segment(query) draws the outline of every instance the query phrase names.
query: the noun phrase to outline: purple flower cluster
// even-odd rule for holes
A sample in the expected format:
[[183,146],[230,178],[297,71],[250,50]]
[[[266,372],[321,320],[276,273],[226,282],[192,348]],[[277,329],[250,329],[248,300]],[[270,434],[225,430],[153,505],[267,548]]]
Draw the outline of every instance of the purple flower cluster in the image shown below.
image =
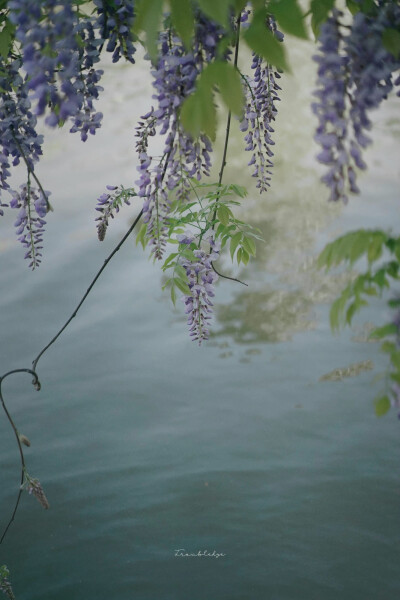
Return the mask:
[[[197,25],[193,52],[187,52],[181,40],[176,35],[170,35],[166,32],[161,34],[158,61],[152,72],[154,82],[156,107],[143,117],[137,129],[138,140],[136,145],[140,162],[138,169],[140,177],[137,183],[139,187],[139,194],[144,200],[144,221],[147,225],[147,236],[150,241],[154,257],[158,259],[162,257],[166,241],[172,189],[177,199],[184,200],[191,189],[189,180],[193,177],[199,180],[210,172],[211,162],[210,155],[212,148],[210,140],[203,134],[198,140],[193,140],[180,126],[178,114],[183,101],[194,89],[196,78],[206,61],[211,60],[215,53],[220,33],[218,26],[210,25],[208,30],[204,18]],[[148,137],[155,134],[156,128],[165,139],[162,159],[155,162],[148,152]]]
[[[267,191],[270,185],[273,164],[271,160],[273,153],[271,148],[275,143],[270,135],[275,132],[271,124],[275,119],[277,113],[276,102],[280,101],[279,93],[281,89],[276,80],[280,78],[280,74],[269,65],[259,56],[253,54],[251,69],[255,70],[252,78],[246,78],[246,84],[245,88],[246,100],[244,115],[240,125],[241,131],[246,132],[245,138],[246,144],[245,150],[253,153],[248,166],[254,166],[252,176],[258,179],[256,186],[261,193]],[[275,21],[272,17],[268,17],[268,27],[274,33],[278,40],[283,41],[283,34],[277,30]]]
[[107,190],[113,193],[104,193],[98,198],[96,210],[102,214],[95,220],[98,221],[97,227],[99,240],[103,241],[105,237],[110,218],[114,218],[114,212],[118,213],[123,203],[130,205],[129,197],[133,195],[132,190],[126,190],[120,186],[115,186],[107,185]]
[[[199,346],[203,340],[207,340],[209,336],[209,322],[212,318],[213,304],[211,300],[214,296],[214,283],[219,277],[212,268],[212,262],[218,259],[221,245],[211,237],[206,241],[210,246],[210,250],[208,253],[200,249],[194,250],[194,254],[198,261],[193,262],[185,258],[181,258],[181,264],[185,269],[188,279],[188,284],[190,291],[189,295],[184,296],[183,300],[185,304],[185,311],[188,316],[188,323],[190,335],[193,341],[198,341]],[[190,245],[194,240],[193,236],[187,234],[183,234],[176,237],[181,244],[185,244]]]
[[69,0],[45,0],[39,3],[28,0],[12,0],[7,4],[10,11],[10,19],[16,27],[16,37],[21,44],[23,56],[23,66],[28,76],[27,86],[36,102],[35,112],[39,115],[45,114],[46,107],[50,107],[50,113],[46,119],[47,125],[54,126],[63,121],[71,118],[73,125],[71,132],[80,131],[82,140],[86,140],[89,132],[93,134],[100,125],[102,115],[94,111],[93,100],[97,99],[101,88],[98,83],[103,71],[94,69],[93,65],[99,60],[97,47],[101,41],[95,39],[93,27],[88,19],[81,23],[78,14]]
[[[41,255],[44,227],[46,223],[45,218],[47,211],[47,198],[42,192],[33,188],[29,184],[20,185],[20,191],[9,190],[12,196],[10,203],[10,208],[19,209],[17,219],[14,224],[16,228],[18,239],[26,249],[25,259],[30,260],[29,267],[33,270],[41,264]],[[47,197],[49,192],[45,191]]]
[[[42,151],[43,136],[37,134],[36,129],[37,119],[32,113],[26,85],[19,72],[21,65],[20,59],[6,64],[0,56],[0,191],[9,189],[8,179],[11,167],[19,164],[22,159],[26,161],[30,170],[34,171],[34,164],[38,161]],[[8,206],[0,198],[0,215],[4,214],[2,208]]]
[[348,202],[347,192],[359,193],[356,181],[356,168],[363,170],[367,167],[361,153],[372,141],[365,132],[371,130],[371,122],[368,116],[370,110],[379,106],[393,88],[392,73],[400,68],[400,60],[395,58],[384,46],[382,40],[383,32],[387,27],[400,27],[400,6],[384,0],[376,8],[377,14],[371,17],[359,11],[354,17],[350,32],[346,34],[341,22],[342,13],[334,8],[332,14],[322,26],[319,38],[319,54],[313,58],[318,64],[318,88],[314,93],[318,100],[311,106],[319,121],[315,139],[323,148],[316,158],[329,169],[321,179],[330,189],[330,200]]
[[112,3],[101,0],[94,0],[94,4],[98,15],[95,26],[100,32],[100,37],[107,41],[106,50],[113,53],[112,60],[115,64],[122,56],[131,63],[135,62],[133,56],[136,50],[133,44],[132,28],[134,19],[134,11],[133,0],[116,0]]

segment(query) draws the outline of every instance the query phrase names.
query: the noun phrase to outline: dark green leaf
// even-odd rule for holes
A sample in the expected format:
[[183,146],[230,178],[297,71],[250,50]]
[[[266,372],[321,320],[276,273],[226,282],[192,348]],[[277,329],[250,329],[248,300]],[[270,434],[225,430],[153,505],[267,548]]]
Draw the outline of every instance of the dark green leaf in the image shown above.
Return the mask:
[[266,26],[266,18],[267,14],[265,10],[260,10],[255,13],[252,21],[249,27],[245,33],[244,38],[251,50],[263,58],[269,63],[283,70],[290,72],[289,66],[287,62],[283,44],[279,42]]
[[229,63],[221,61],[216,61],[210,64],[204,71],[204,74],[210,77],[210,83],[218,86],[222,97],[225,103],[234,114],[241,116],[243,110],[244,98],[241,78],[237,69],[236,69]]
[[201,132],[207,133],[211,140],[215,140],[216,132],[216,109],[213,101],[212,90],[206,85],[199,83],[195,92],[184,101],[182,107],[180,115],[181,122],[184,128],[193,138],[197,138]]
[[383,33],[382,39],[384,47],[396,58],[399,58],[400,54],[400,33],[398,30],[391,28],[386,28]]
[[234,0],[234,4],[235,14],[237,14],[241,12],[245,7],[247,3],[247,0]]
[[185,45],[186,49],[190,49],[194,31],[194,18],[191,0],[170,0],[172,24]]
[[274,15],[281,29],[287,33],[303,39],[308,39],[302,12],[296,0],[272,0],[268,7],[268,8]]
[[15,26],[9,21],[7,21],[4,27],[0,33],[0,56],[7,58],[8,54],[9,54],[10,46],[14,37],[15,31]]
[[229,7],[232,2],[229,0],[197,0],[198,3],[202,11],[209,17],[218,23],[219,23],[225,27],[227,27],[229,22]]
[[352,14],[353,15],[360,11],[360,5],[354,0],[346,0],[346,3],[347,7]]
[[312,15],[311,24],[313,32],[317,39],[319,35],[319,30],[322,23],[326,21],[330,11],[334,5],[334,0],[312,0],[311,5],[311,9]]

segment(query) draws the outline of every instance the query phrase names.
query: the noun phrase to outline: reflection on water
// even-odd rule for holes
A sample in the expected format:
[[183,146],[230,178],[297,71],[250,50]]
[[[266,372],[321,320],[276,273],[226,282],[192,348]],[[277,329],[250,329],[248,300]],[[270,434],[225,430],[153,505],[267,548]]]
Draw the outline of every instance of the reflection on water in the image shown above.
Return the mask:
[[311,301],[306,297],[301,295],[296,291],[289,291],[277,290],[267,286],[261,291],[247,291],[236,293],[233,301],[225,305],[218,304],[216,308],[216,315],[218,324],[211,338],[230,336],[235,343],[253,344],[257,342],[281,342],[291,339],[294,333],[313,328],[315,323],[310,317]]

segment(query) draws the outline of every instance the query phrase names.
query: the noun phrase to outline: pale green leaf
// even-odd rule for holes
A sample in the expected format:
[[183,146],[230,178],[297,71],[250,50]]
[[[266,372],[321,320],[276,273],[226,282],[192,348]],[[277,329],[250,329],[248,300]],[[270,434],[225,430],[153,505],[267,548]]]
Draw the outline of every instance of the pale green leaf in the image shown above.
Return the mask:
[[241,232],[237,232],[232,238],[230,244],[230,252],[231,258],[233,261],[233,257],[238,246],[242,238],[242,234]]
[[229,212],[226,206],[222,205],[220,205],[217,211],[217,216],[223,225],[228,225],[230,218]]
[[376,398],[374,402],[375,408],[375,412],[376,416],[380,417],[387,413],[390,409],[391,405],[390,401],[387,395],[384,395],[384,396]]

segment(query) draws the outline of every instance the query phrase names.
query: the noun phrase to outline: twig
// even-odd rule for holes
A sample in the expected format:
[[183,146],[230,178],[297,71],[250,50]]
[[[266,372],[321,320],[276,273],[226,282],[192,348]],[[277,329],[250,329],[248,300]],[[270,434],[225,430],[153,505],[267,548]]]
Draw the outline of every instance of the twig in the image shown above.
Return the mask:
[[32,367],[35,371],[38,362],[40,358],[50,347],[54,343],[76,315],[103,271],[112,258],[120,249],[139,221],[143,213],[143,210],[141,210],[134,222],[130,227],[127,232],[121,240],[106,259],[92,281],[86,292],[72,314],[62,327],[46,346],[42,349],[32,363]]
[[212,268],[217,275],[225,279],[231,280],[235,282],[237,282],[248,287],[248,284],[236,278],[235,278],[221,274],[215,267],[213,262],[212,264],[211,262]]

